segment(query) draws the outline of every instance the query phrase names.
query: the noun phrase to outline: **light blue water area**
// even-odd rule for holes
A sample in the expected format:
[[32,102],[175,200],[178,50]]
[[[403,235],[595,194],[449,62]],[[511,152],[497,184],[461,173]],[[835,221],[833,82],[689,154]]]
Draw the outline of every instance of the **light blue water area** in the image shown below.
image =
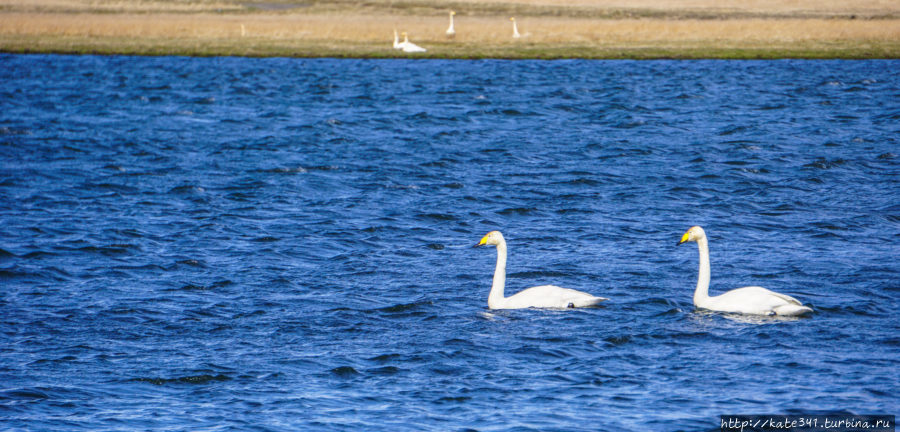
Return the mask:
[[[0,428],[18,430],[347,430],[477,430],[481,431],[718,430],[719,414],[898,413],[900,342],[900,61],[439,61],[2,55],[0,70]],[[695,310],[691,300],[699,266],[696,245],[674,245],[691,225],[703,225],[710,239],[713,294],[744,285],[759,285],[797,297],[816,311],[803,319],[740,318]],[[595,309],[489,311],[486,302],[496,258],[493,248],[471,248],[485,233],[501,229],[509,245],[508,292],[548,282],[611,298]]]

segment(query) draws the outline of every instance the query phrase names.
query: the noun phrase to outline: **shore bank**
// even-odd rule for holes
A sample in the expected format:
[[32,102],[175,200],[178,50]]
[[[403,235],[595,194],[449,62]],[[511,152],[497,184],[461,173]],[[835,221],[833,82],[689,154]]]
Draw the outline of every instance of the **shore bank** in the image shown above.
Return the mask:
[[[708,8],[677,7],[690,0],[675,1],[669,8],[650,8],[651,0],[638,1],[639,10],[610,7],[610,0],[589,1],[554,7],[553,0],[524,3],[454,3],[456,36],[446,37],[450,8],[436,2],[412,1],[401,5],[374,0],[368,3],[342,2],[315,3],[146,2],[139,0],[95,2],[84,0],[39,0],[31,2],[0,0],[0,51],[15,53],[116,54],[139,55],[334,57],[380,58],[599,58],[900,58],[900,12],[890,7],[873,7],[877,0],[867,1],[848,9],[834,3],[830,8],[796,9],[765,7],[730,9],[713,8],[711,0],[695,0],[692,4],[711,3]],[[426,53],[406,54],[391,47],[394,29],[407,32],[412,41],[428,49]],[[521,38],[512,38],[511,15],[516,15]]]

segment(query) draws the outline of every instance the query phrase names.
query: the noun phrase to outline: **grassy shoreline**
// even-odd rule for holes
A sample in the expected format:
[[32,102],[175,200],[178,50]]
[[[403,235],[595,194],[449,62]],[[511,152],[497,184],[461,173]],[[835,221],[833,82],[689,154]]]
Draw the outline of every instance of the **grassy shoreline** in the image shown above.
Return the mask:
[[0,38],[0,52],[18,54],[130,55],[143,56],[183,56],[206,57],[230,56],[247,57],[346,58],[471,59],[634,59],[638,60],[657,59],[898,59],[899,46],[868,45],[862,46],[849,44],[844,46],[815,44],[784,47],[725,47],[717,46],[673,47],[657,46],[653,47],[627,46],[594,47],[590,46],[536,44],[528,46],[506,47],[459,46],[453,49],[439,50],[433,47],[429,54],[408,54],[386,49],[372,50],[368,44],[344,44],[336,45],[326,41],[306,41],[302,44],[282,43],[255,44],[251,46],[237,46],[229,41],[213,39],[187,41],[178,39],[145,39],[68,37],[41,37],[37,38]]
[[[554,8],[555,0],[519,0],[527,3],[499,0],[492,3],[469,3],[465,0],[446,3],[424,0],[371,0],[362,4],[350,0],[293,2],[276,0],[268,3],[240,3],[230,0],[0,0],[0,53],[28,53],[278,57],[514,59],[769,59],[784,58],[839,59],[900,59],[900,9],[865,7],[856,10],[836,2],[821,10],[777,8],[764,0],[747,0],[751,7],[740,9],[701,9],[682,7],[680,1],[693,7],[705,1],[718,5],[714,0],[673,0],[669,9],[651,7],[660,0],[636,0],[641,8],[623,10],[612,0],[588,0]],[[408,54],[390,48],[393,30],[408,31],[413,42],[428,48],[428,53]],[[457,36],[450,40],[443,34],[448,24],[446,4],[461,6],[455,22]],[[499,15],[497,11],[516,13],[523,38],[513,39],[507,14]]]

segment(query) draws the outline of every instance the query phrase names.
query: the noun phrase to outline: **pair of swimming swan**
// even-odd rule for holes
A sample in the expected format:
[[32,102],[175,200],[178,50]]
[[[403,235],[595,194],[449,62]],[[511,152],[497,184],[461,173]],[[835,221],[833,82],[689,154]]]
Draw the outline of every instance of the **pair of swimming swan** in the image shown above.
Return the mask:
[[[742,287],[711,298],[708,293],[710,274],[708,243],[704,230],[698,226],[694,226],[685,233],[678,244],[694,241],[698,244],[700,255],[700,265],[698,281],[693,300],[695,306],[702,309],[723,312],[756,315],[769,315],[796,316],[812,312],[811,308],[804,306],[797,300],[792,297],[774,292],[758,286]],[[480,240],[475,246],[493,245],[497,247],[497,262],[487,306],[491,309],[549,308],[570,308],[595,306],[608,299],[579,291],[551,285],[540,286],[529,288],[509,297],[504,296],[507,252],[506,243],[500,231],[491,231]]]
[[404,42],[399,42],[398,34],[395,28],[394,35],[393,48],[401,50],[408,53],[422,52],[426,52],[426,49],[415,44],[409,41],[407,32],[401,32],[404,38]]

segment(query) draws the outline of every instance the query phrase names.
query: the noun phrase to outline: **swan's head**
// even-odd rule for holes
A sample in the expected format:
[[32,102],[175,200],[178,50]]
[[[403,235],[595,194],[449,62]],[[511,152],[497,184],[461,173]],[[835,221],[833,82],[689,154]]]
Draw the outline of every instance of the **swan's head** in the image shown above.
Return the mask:
[[451,16],[456,14],[456,12],[454,11],[450,11],[450,14]]
[[510,21],[513,21],[514,23],[515,19],[514,17],[510,17]]
[[401,32],[401,35],[405,37],[406,36],[409,34],[406,32]]
[[695,242],[705,237],[705,233],[703,229],[699,226],[693,226],[688,230],[684,233],[679,242],[678,245],[691,241]]
[[504,240],[502,234],[498,231],[491,231],[485,235],[475,247],[487,245],[497,245],[502,244]]

